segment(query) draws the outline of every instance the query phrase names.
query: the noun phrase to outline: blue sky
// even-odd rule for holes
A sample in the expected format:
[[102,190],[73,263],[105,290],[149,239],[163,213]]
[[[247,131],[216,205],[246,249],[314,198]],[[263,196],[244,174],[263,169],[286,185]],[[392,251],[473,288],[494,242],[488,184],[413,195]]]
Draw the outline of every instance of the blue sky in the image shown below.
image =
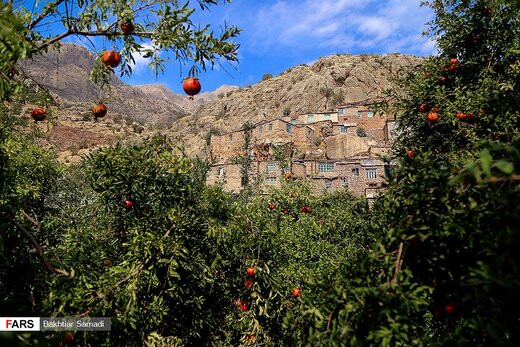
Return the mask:
[[[211,91],[223,84],[243,86],[261,81],[263,75],[268,73],[276,75],[295,65],[312,63],[320,57],[340,53],[359,54],[363,53],[374,54],[397,53],[425,56],[435,54],[435,45],[426,37],[421,35],[426,28],[426,23],[434,17],[431,9],[419,6],[420,0],[235,0],[231,3],[223,3],[197,15],[196,22],[215,24],[215,30],[219,32],[219,24],[235,25],[243,30],[236,42],[240,44],[238,65],[225,62],[199,75],[203,91]],[[137,59],[138,63],[131,78],[123,78],[128,84],[163,83],[175,92],[182,93],[181,81],[190,67],[184,67],[181,73],[178,62],[172,62],[167,65],[167,72],[156,80],[155,76],[146,67],[147,62],[143,59]]]

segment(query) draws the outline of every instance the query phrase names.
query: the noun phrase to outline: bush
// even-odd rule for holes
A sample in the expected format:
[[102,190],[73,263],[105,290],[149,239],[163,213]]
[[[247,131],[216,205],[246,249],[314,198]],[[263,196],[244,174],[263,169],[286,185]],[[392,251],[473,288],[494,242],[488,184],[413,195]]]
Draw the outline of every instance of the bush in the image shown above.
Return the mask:
[[[91,333],[84,334],[79,341],[103,345],[123,344],[127,346],[142,345],[138,336],[156,335],[164,340],[168,336],[194,343],[208,336],[213,319],[207,309],[216,301],[210,291],[211,282],[209,265],[213,259],[206,234],[207,230],[200,212],[205,181],[198,164],[175,154],[175,150],[163,138],[155,138],[142,145],[118,146],[101,150],[89,156],[84,165],[86,177],[97,197],[98,217],[68,230],[64,237],[68,244],[57,249],[65,266],[76,270],[75,278],[54,278],[51,284],[52,295],[47,298],[45,308],[54,315],[78,315],[88,307],[91,316],[114,316],[111,337]],[[123,200],[134,202],[130,210],[123,207]]]
[[[344,191],[319,197],[313,195],[308,185],[302,182],[285,180],[280,189],[272,189],[266,196],[254,195],[250,200],[233,202],[229,195],[226,202],[217,203],[227,212],[224,218],[211,219],[210,235],[219,246],[214,270],[218,280],[218,285],[227,300],[222,303],[225,314],[221,326],[221,335],[213,336],[212,345],[235,345],[244,344],[253,337],[255,342],[270,345],[292,345],[302,342],[304,330],[309,322],[297,318],[301,300],[290,295],[293,288],[302,288],[301,298],[314,298],[313,288],[315,279],[324,277],[337,278],[341,264],[354,262],[364,250],[369,235],[366,231],[366,202]],[[255,277],[247,277],[246,267],[254,267],[256,271]],[[234,303],[247,302],[249,308],[243,312]],[[290,326],[286,324],[288,316],[298,321],[298,325]],[[302,210],[305,206],[311,210]]]
[[[518,71],[513,68],[518,61],[519,31],[503,29],[518,26],[520,8],[516,2],[491,3],[486,1],[463,2],[453,1],[433,1],[432,5],[437,15],[432,28],[441,49],[439,56],[426,60],[419,70],[406,77],[404,88],[409,94],[393,96],[400,101],[392,106],[399,118],[401,132],[393,152],[396,165],[385,196],[374,205],[369,229],[375,237],[368,256],[342,269],[343,277],[338,279],[325,278],[317,283],[315,299],[306,300],[300,313],[312,323],[306,334],[306,343],[316,345],[389,346],[515,346],[520,343],[519,289],[520,261],[517,250],[520,243],[518,224],[520,191],[518,172],[520,165],[520,139],[518,131],[520,116],[516,103],[519,92]],[[440,116],[436,122],[429,122],[418,107],[423,104],[427,105],[427,113],[436,107]],[[412,159],[406,155],[407,148],[416,152]],[[293,318],[293,325],[299,325],[298,320]]]

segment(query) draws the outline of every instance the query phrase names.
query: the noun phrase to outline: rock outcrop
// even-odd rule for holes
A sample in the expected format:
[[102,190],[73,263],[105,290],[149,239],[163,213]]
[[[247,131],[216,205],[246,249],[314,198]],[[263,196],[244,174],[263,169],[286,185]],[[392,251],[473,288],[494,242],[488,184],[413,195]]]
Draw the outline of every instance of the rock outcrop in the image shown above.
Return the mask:
[[397,54],[387,55],[338,55],[323,57],[310,66],[302,65],[291,68],[277,76],[265,75],[261,82],[247,87],[223,86],[212,92],[201,93],[192,101],[185,97],[174,93],[162,84],[130,86],[120,81],[114,74],[110,79],[110,90],[102,90],[90,81],[89,77],[96,58],[92,52],[77,44],[63,44],[59,51],[52,50],[22,63],[22,67],[28,76],[51,92],[59,104],[58,120],[80,125],[85,129],[92,121],[91,106],[101,100],[108,105],[109,112],[101,123],[92,124],[92,128],[106,126],[108,133],[117,134],[129,131],[144,136],[150,131],[161,130],[184,146],[188,154],[197,155],[204,154],[209,132],[223,133],[239,129],[247,122],[254,123],[278,118],[284,115],[293,115],[332,110],[339,105],[383,96],[385,91],[396,88],[395,79],[401,74],[412,69],[422,62],[422,58]]
[[310,66],[302,65],[291,68],[277,76],[268,78],[254,85],[225,94],[218,99],[199,108],[194,115],[178,120],[171,130],[171,134],[179,139],[191,153],[202,154],[205,143],[204,138],[210,130],[223,133],[239,129],[246,122],[255,123],[264,120],[269,120],[288,115],[304,114],[310,112],[334,110],[338,105],[384,96],[385,92],[396,88],[396,78],[422,63],[422,58],[397,54],[390,55],[339,55],[323,57]]
[[95,63],[96,56],[84,47],[76,44],[63,44],[59,50],[51,49],[47,52],[36,56],[32,59],[22,62],[22,68],[28,75],[40,85],[48,89],[59,103],[60,109],[81,110],[88,112],[94,103],[101,101],[105,103],[109,110],[108,117],[115,114],[129,118],[139,123],[151,125],[155,124],[168,125],[178,119],[194,113],[201,106],[215,99],[224,89],[224,93],[239,87],[223,86],[223,90],[203,93],[193,103],[184,95],[174,93],[165,86],[160,84],[156,84],[132,86],[125,84],[113,74],[109,81],[109,85],[101,91],[99,86],[89,80],[90,74]]

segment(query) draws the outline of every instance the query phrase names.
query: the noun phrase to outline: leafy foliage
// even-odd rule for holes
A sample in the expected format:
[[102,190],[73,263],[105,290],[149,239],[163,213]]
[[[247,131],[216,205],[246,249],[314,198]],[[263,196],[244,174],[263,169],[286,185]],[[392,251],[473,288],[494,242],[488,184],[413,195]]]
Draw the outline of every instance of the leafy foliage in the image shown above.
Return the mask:
[[[45,2],[40,11],[20,6],[13,8],[11,3],[0,5],[0,69],[0,100],[4,100],[15,89],[17,72],[14,66],[19,59],[29,58],[51,47],[58,47],[62,40],[70,36],[75,36],[83,40],[97,50],[90,37],[103,36],[107,45],[121,54],[122,62],[120,69],[121,74],[131,75],[136,52],[147,58],[151,58],[149,66],[157,74],[164,72],[165,66],[172,58],[184,65],[192,62],[188,74],[195,75],[209,64],[214,65],[220,57],[228,61],[237,61],[237,50],[239,46],[231,41],[241,32],[237,27],[221,25],[221,33],[216,34],[210,25],[200,26],[191,21],[196,9],[190,6],[190,2],[155,0],[144,3],[135,0],[125,1],[93,1],[59,0]],[[102,64],[96,64],[92,72],[93,80],[105,85],[113,69]],[[219,2],[215,0],[198,0],[199,10],[206,10]],[[129,33],[124,33],[120,27],[123,22],[133,24],[134,30]],[[165,57],[164,52],[170,53],[171,58]],[[97,58],[101,63],[102,51]],[[53,30],[46,30],[47,26],[52,26]]]
[[[20,133],[14,130],[25,122],[13,116],[9,109],[2,104],[0,115],[0,191],[0,290],[2,297],[0,304],[0,313],[12,312],[22,316],[37,312],[41,309],[41,300],[47,291],[44,286],[46,270],[52,271],[51,264],[46,264],[46,269],[32,253],[31,237],[36,240],[45,240],[44,247],[49,246],[53,240],[46,240],[47,235],[54,233],[44,221],[49,214],[46,198],[62,168],[54,163],[54,155],[41,148],[36,141],[38,137],[38,130],[34,129],[28,133]],[[40,251],[36,250],[37,254],[43,262]]]
[[[219,288],[224,293],[222,322],[216,326],[212,344],[219,345],[262,344],[272,345],[281,344],[286,345],[302,339],[305,323],[295,316],[301,304],[300,297],[296,298],[291,295],[292,288],[302,289],[301,297],[314,297],[313,290],[315,280],[324,276],[337,277],[337,271],[345,261],[354,261],[365,249],[368,237],[364,216],[367,211],[366,204],[346,191],[318,197],[311,195],[309,185],[285,179],[281,189],[274,189],[266,196],[255,196],[249,203],[233,202],[233,213],[226,219],[210,219],[210,236],[214,238],[216,258],[213,267]],[[287,316],[296,318],[301,324],[290,328],[287,324]],[[254,267],[256,271],[255,277],[247,277],[246,267]],[[242,312],[238,306],[242,302],[248,303],[248,309]]]
[[[333,295],[327,279],[322,282],[320,300],[306,302],[302,312],[316,321],[306,337],[314,345],[336,345],[341,341],[353,346],[433,345],[514,346],[519,342],[518,308],[519,270],[516,249],[518,242],[518,173],[518,124],[520,117],[515,101],[519,91],[516,67],[518,60],[518,4],[513,2],[465,1],[433,1],[431,5],[437,15],[430,28],[441,49],[439,56],[430,58],[419,70],[404,80],[405,96],[395,96],[400,101],[391,109],[399,115],[400,134],[393,153],[399,161],[388,187],[388,192],[374,207],[371,230],[382,230],[368,257],[343,273],[345,278],[333,283]],[[436,122],[427,121],[424,112],[437,112],[440,116]],[[406,149],[413,149],[416,154],[413,158],[406,156]]]
[[[64,169],[41,143],[41,134],[19,117],[19,102],[3,103],[0,107],[0,314],[25,316],[72,315],[113,316],[111,335],[86,332],[75,336],[77,344],[102,346],[229,345],[402,346],[517,346],[520,342],[519,194],[520,190],[519,85],[519,2],[476,0],[436,0],[429,3],[437,14],[430,29],[441,50],[402,82],[406,95],[395,95],[396,103],[387,107],[399,116],[399,138],[393,149],[394,168],[385,193],[369,210],[365,201],[342,191],[315,196],[307,184],[283,177],[281,188],[262,193],[250,188],[236,195],[205,185],[206,163],[186,158],[179,149],[160,136],[141,143],[118,144],[89,155],[81,166]],[[28,43],[0,46],[7,57],[2,68],[29,54],[36,39],[45,44],[58,37],[32,36],[35,18],[14,15],[8,5],[2,5],[2,42],[12,42],[21,33]],[[206,41],[190,28],[188,7],[163,7],[152,1],[155,11],[164,11],[162,25],[154,27],[161,36],[169,30],[194,34],[188,41],[204,50],[224,46]],[[110,10],[131,17],[133,2],[81,3],[91,9],[77,18],[90,31],[89,23],[103,25]],[[63,340],[63,333],[41,335],[0,336],[0,343],[12,345],[55,345]],[[251,139],[246,137],[241,155],[245,176],[249,177]],[[50,5],[43,11],[43,19],[61,9]],[[176,15],[187,27],[170,26]],[[429,111],[440,115],[437,121],[425,119]],[[175,38],[162,38],[169,48]],[[245,272],[249,266],[255,269],[254,276]],[[217,1],[199,1],[203,7]],[[110,26],[101,34],[111,36]],[[132,36],[122,38],[131,46]],[[9,84],[3,95],[13,92]],[[286,160],[279,152],[276,160]]]
[[[118,146],[102,150],[90,156],[84,165],[87,179],[97,196],[98,214],[107,216],[99,220],[106,221],[98,226],[97,220],[86,221],[77,229],[70,229],[64,236],[67,241],[60,250],[64,263],[76,271],[73,277],[54,278],[51,284],[53,290],[46,303],[47,310],[61,316],[88,314],[94,316],[114,316],[111,338],[94,334],[83,337],[88,341],[101,345],[123,344],[128,346],[139,345],[144,341],[159,343],[170,343],[180,339],[195,344],[206,335],[205,331],[212,320],[205,310],[211,302],[211,295],[207,296],[210,283],[210,273],[208,267],[210,253],[206,235],[206,228],[201,211],[201,196],[205,181],[198,176],[202,171],[196,168],[197,164],[172,152],[173,148],[162,138],[154,138],[146,145]],[[124,199],[134,202],[131,208],[126,208],[123,204]]]

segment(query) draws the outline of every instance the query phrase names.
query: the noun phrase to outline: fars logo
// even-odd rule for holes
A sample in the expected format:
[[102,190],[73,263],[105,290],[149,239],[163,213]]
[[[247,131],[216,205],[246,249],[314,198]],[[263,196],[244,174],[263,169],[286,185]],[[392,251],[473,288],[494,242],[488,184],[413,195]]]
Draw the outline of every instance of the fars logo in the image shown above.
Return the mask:
[[40,317],[0,317],[0,331],[40,331]]

